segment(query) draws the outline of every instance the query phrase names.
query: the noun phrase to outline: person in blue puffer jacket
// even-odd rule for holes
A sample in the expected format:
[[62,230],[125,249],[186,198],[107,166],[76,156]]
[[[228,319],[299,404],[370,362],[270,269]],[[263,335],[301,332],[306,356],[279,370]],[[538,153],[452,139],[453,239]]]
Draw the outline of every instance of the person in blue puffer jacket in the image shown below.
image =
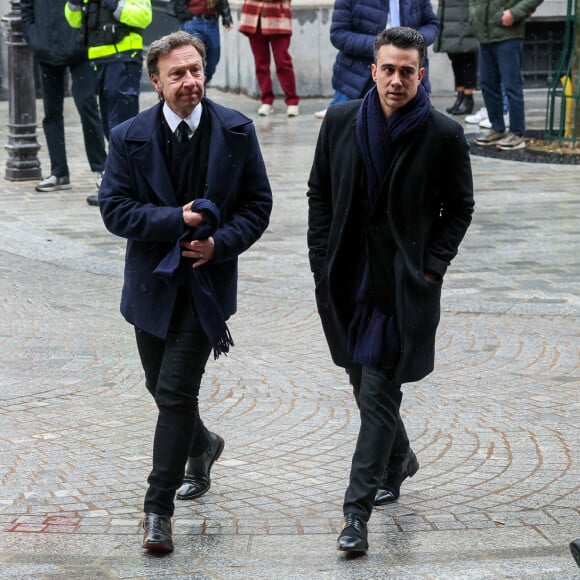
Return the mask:
[[[427,46],[434,44],[439,32],[439,22],[430,0],[335,0],[330,33],[331,44],[339,50],[333,69],[332,84],[335,94],[329,106],[342,102],[360,98],[372,87],[371,68],[373,61],[373,44],[378,33],[387,28],[395,26],[404,26],[412,28],[421,33]],[[428,72],[428,59],[426,55],[423,65],[425,69],[423,84],[427,91],[431,90]],[[315,117],[324,118],[326,110],[315,113]]]

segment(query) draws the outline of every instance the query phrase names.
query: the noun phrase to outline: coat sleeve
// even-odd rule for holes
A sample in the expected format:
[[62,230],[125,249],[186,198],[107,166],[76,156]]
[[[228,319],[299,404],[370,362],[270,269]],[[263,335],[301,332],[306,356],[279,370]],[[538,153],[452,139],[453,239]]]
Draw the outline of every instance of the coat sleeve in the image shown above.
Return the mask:
[[223,25],[226,26],[233,24],[233,20],[231,14],[231,12],[228,0],[220,0],[218,4],[217,11],[220,16],[221,16]]
[[424,269],[443,277],[450,263],[457,253],[460,244],[471,222],[474,205],[472,174],[468,146],[463,135],[449,136],[441,147],[446,153],[445,171],[439,185],[441,198],[439,217],[431,234],[425,250]]
[[164,206],[142,201],[139,196],[144,194],[138,190],[139,179],[132,173],[136,170],[130,163],[124,140],[124,125],[119,125],[111,131],[107,161],[99,193],[99,205],[103,221],[107,229],[113,234],[130,240],[157,242],[175,242],[187,229],[183,221],[183,207]]
[[330,168],[327,141],[327,123],[325,119],[322,124],[315,151],[314,159],[309,178],[307,195],[308,201],[308,220],[307,239],[310,267],[315,279],[319,278],[322,272],[326,256],[330,229],[332,221],[332,198],[330,189],[331,183]]
[[512,6],[508,8],[512,14],[515,22],[519,22],[524,21],[533,14],[539,5],[542,4],[543,0],[521,0]]
[[376,36],[376,30],[380,28],[370,27],[368,33],[363,33],[354,29],[353,22],[354,18],[353,14],[353,10],[355,2],[352,0],[337,0],[334,7],[330,31],[330,39],[333,46],[344,54],[351,56],[359,56],[368,59],[373,57],[374,43]]
[[421,8],[420,23],[418,27],[416,27],[417,31],[420,32],[424,39],[427,46],[429,46],[433,44],[437,38],[440,26],[439,20],[434,11],[430,0],[421,0]]
[[153,14],[151,0],[124,0],[123,2],[119,2],[113,14],[120,22],[129,26],[145,29],[152,23]]
[[272,192],[253,123],[245,126],[247,141],[244,158],[241,162],[243,165],[238,183],[234,184],[235,193],[231,196],[230,203],[221,209],[225,214],[225,220],[214,234],[215,250],[214,262],[218,262],[234,258],[247,249],[260,238],[268,225],[272,207]]

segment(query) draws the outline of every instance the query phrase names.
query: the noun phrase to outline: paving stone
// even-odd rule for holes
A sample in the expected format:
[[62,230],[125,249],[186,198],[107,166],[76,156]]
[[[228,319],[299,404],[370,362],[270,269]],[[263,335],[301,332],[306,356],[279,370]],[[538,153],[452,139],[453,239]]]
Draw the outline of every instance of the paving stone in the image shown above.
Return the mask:
[[[156,408],[145,391],[132,331],[118,313],[125,243],[106,232],[97,209],[86,205],[85,196],[94,192],[94,180],[84,156],[76,111],[67,99],[67,133],[72,190],[38,194],[30,182],[4,182],[0,197],[0,360],[0,578],[272,578],[274,569],[278,578],[579,578],[568,548],[569,541],[580,536],[580,405],[578,401],[578,231],[578,167],[472,156],[477,206],[473,224],[445,281],[435,372],[423,381],[405,387],[402,410],[422,468],[404,486],[398,503],[376,509],[370,523],[371,550],[364,558],[347,559],[335,549],[350,461],[358,429],[358,416],[344,372],[331,364],[316,311],[306,249],[306,184],[320,122],[312,117],[323,101],[304,100],[299,118],[257,117],[255,100],[210,90],[210,96],[253,117],[274,189],[274,208],[268,232],[241,258],[239,310],[230,324],[236,345],[227,359],[209,362],[199,402],[207,424],[226,438],[226,449],[212,471],[212,491],[195,502],[178,502],[175,517],[176,552],[164,559],[141,554],[141,515]],[[39,130],[41,167],[49,167],[46,148]],[[543,115],[527,116],[530,128],[542,127]],[[544,101],[544,94],[530,94],[532,112]],[[444,108],[449,96],[433,97],[435,105]],[[156,101],[152,93],[143,94],[143,107]]]

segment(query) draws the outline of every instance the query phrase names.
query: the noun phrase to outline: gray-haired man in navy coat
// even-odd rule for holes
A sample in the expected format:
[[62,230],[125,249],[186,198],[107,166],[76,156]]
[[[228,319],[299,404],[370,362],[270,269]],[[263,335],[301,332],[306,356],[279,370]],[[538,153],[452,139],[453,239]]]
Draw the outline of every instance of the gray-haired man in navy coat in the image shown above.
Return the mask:
[[223,107],[204,97],[204,43],[180,30],[151,43],[147,58],[147,69],[161,102],[111,130],[109,155],[98,199],[105,226],[113,233],[127,239],[125,276],[120,312],[134,326],[148,391],[152,394],[159,410],[153,448],[153,465],[144,504],[144,549],[164,552],[173,550],[171,524],[176,490],[180,499],[195,499],[208,491],[210,468],[225,447],[222,437],[208,431],[199,417],[198,396],[206,362],[213,349],[215,359],[234,345],[225,321],[236,311],[238,256],[259,239],[268,225],[272,204],[271,190],[252,121],[239,112]]

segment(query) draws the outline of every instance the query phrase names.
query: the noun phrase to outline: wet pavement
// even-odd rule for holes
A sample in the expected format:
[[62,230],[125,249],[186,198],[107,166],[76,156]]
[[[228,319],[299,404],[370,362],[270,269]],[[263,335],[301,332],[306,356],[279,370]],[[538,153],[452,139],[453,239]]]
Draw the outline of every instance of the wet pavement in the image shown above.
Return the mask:
[[[567,165],[526,163],[472,156],[477,206],[473,224],[445,281],[435,372],[421,382],[405,386],[402,411],[422,469],[403,486],[399,503],[377,509],[370,520],[370,549],[367,555],[353,560],[336,551],[344,494],[359,421],[344,373],[330,362],[315,308],[306,250],[306,183],[320,123],[312,115],[328,101],[303,100],[299,118],[288,119],[280,102],[271,117],[258,118],[256,100],[209,89],[209,97],[245,112],[255,120],[275,197],[270,229],[241,259],[239,309],[230,325],[236,345],[228,357],[209,364],[199,400],[205,422],[226,439],[225,451],[212,470],[212,489],[201,500],[177,503],[174,526],[176,551],[165,558],[153,557],[141,551],[141,509],[150,463],[155,407],[145,390],[132,332],[118,312],[125,242],[106,232],[97,209],[86,204],[85,197],[95,192],[95,180],[85,159],[77,113],[67,101],[67,137],[72,190],[49,193],[34,192],[35,182],[2,182],[0,193],[0,578],[369,579],[373,578],[478,579],[505,578],[580,579],[580,571],[569,554],[568,543],[580,535],[580,415],[578,365],[578,293],[579,167]],[[527,93],[528,128],[543,128],[545,99],[541,91]],[[38,130],[44,176],[50,171],[42,130]],[[432,98],[440,110],[451,104],[451,94]],[[155,102],[153,93],[142,94],[142,108]],[[0,118],[7,119],[8,103],[0,103]],[[0,126],[0,143],[6,144],[6,125]],[[8,152],[1,149],[0,166],[4,169]]]

